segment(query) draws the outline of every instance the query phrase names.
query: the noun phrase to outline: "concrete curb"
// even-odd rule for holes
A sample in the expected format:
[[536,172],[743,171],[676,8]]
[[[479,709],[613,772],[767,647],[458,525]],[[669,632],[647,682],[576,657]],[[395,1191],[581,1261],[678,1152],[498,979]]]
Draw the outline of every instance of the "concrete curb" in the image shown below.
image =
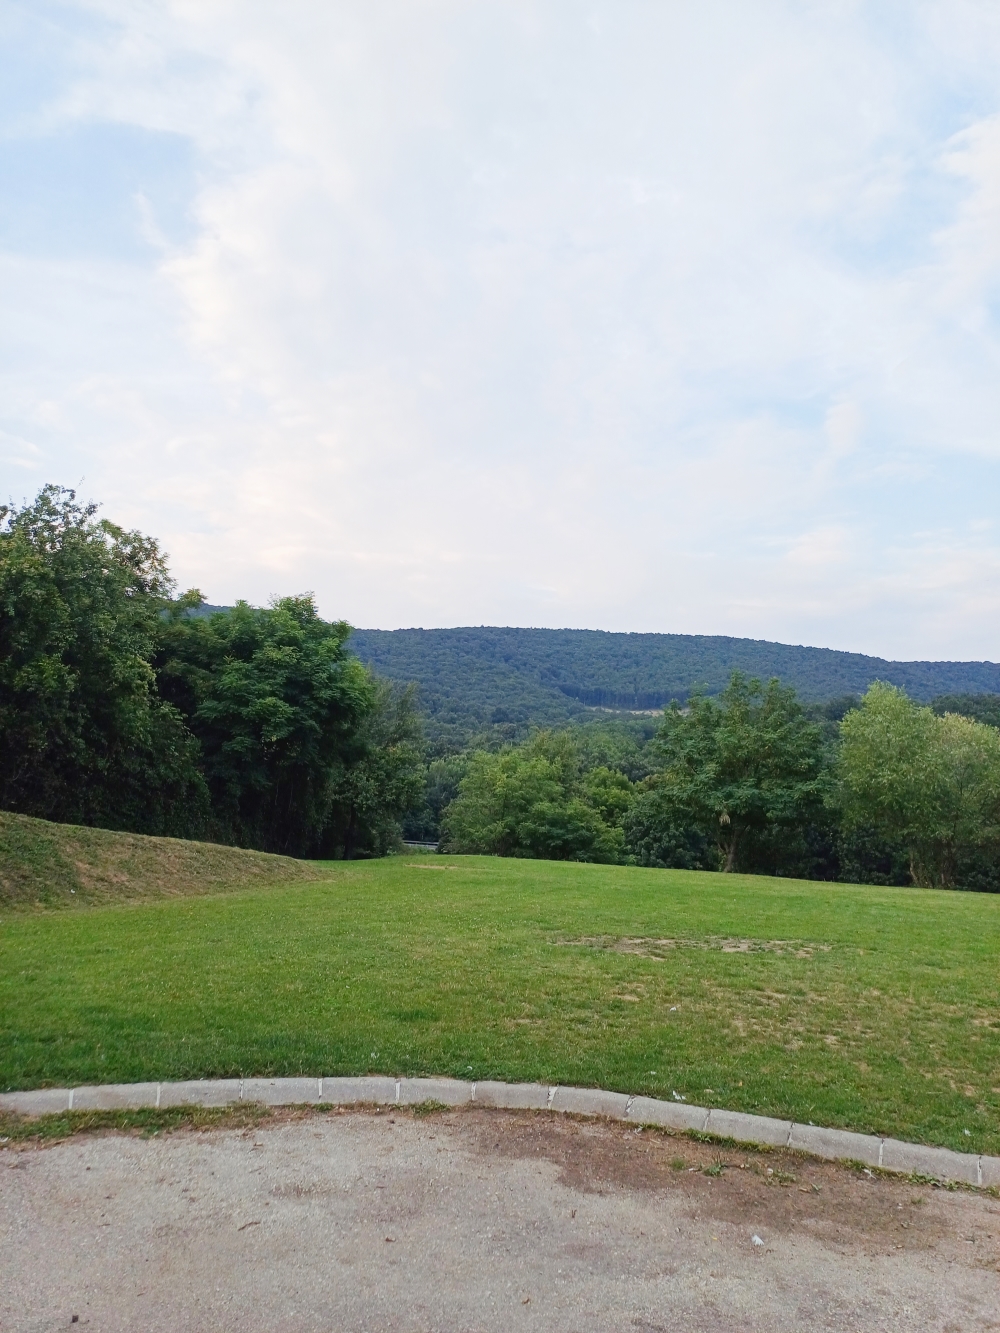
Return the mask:
[[829,1160],[855,1161],[885,1171],[977,1186],[1000,1186],[1000,1158],[970,1154],[834,1129],[793,1123],[766,1117],[593,1089],[486,1081],[477,1083],[448,1078],[361,1077],[257,1078],[112,1085],[0,1093],[0,1110],[33,1117],[69,1111],[156,1108],[183,1106],[219,1107],[244,1102],[275,1106],[313,1104],[340,1105],[416,1105],[433,1101],[450,1107],[471,1104],[506,1109],[537,1109],[651,1125],[676,1131],[703,1133],[749,1145],[785,1147]]

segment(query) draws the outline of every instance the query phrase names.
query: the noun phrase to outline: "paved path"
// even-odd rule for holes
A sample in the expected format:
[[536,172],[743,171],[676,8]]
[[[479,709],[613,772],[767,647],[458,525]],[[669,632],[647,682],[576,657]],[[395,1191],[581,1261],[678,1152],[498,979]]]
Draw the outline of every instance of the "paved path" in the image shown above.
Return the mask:
[[285,1333],[553,1331],[609,1330],[892,1331],[896,1333],[1000,1329],[1000,1202],[992,1195],[912,1185],[789,1153],[728,1149],[625,1125],[471,1107],[422,1118],[402,1107],[377,1110],[284,1110],[254,1129],[176,1132],[147,1139],[119,1134],[83,1135],[52,1147],[0,1151],[0,1330],[38,1333],[78,1325],[103,1332],[273,1330]]

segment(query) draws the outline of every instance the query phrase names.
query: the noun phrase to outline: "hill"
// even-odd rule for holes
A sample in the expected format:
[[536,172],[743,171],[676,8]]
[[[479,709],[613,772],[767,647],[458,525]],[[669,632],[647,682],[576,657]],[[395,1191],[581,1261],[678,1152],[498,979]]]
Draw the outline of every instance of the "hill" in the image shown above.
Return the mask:
[[316,863],[220,845],[61,824],[0,811],[0,907],[70,905],[186,895],[329,878],[329,870]]
[[804,702],[819,703],[862,692],[877,678],[903,687],[914,698],[927,703],[938,695],[974,695],[1000,692],[1000,664],[989,662],[896,662],[856,653],[721,636],[484,627],[446,629],[356,630],[350,642],[354,652],[380,674],[397,681],[417,681],[430,739],[443,741],[495,726],[517,729],[527,724],[558,725],[587,716],[593,708],[641,711],[661,708],[673,698],[684,699],[699,686],[714,694],[722,689],[734,668],[765,679],[775,676],[795,688]]

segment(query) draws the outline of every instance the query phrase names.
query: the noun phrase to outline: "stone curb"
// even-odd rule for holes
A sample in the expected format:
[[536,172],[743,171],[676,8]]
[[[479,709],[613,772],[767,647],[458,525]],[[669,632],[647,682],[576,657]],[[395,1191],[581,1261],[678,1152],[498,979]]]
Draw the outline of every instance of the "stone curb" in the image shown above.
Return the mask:
[[677,1131],[702,1133],[751,1145],[785,1147],[830,1160],[854,1161],[889,1172],[921,1175],[943,1182],[1000,1187],[1000,1158],[955,1152],[951,1150],[770,1118],[594,1089],[485,1081],[477,1083],[448,1078],[359,1077],[257,1078],[91,1086],[68,1089],[46,1089],[0,1094],[0,1110],[33,1117],[73,1110],[110,1110],[185,1106],[220,1107],[242,1102],[275,1106],[305,1104],[350,1105],[416,1105],[432,1101],[448,1106],[473,1104],[504,1109],[538,1109],[652,1125]]

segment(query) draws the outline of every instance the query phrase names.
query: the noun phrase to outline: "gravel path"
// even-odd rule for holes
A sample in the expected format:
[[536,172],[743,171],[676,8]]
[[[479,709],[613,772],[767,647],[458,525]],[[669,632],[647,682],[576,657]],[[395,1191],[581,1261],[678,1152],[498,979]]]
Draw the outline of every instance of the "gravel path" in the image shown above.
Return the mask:
[[0,1329],[28,1333],[80,1326],[94,1330],[180,1330],[399,1331],[573,1330],[720,1330],[957,1331],[1000,1329],[1000,1202],[994,1196],[916,1186],[785,1153],[727,1149],[614,1124],[476,1109],[419,1118],[407,1111],[282,1112],[253,1130],[183,1131],[147,1139],[119,1134],[83,1135],[51,1147],[0,1151]]

